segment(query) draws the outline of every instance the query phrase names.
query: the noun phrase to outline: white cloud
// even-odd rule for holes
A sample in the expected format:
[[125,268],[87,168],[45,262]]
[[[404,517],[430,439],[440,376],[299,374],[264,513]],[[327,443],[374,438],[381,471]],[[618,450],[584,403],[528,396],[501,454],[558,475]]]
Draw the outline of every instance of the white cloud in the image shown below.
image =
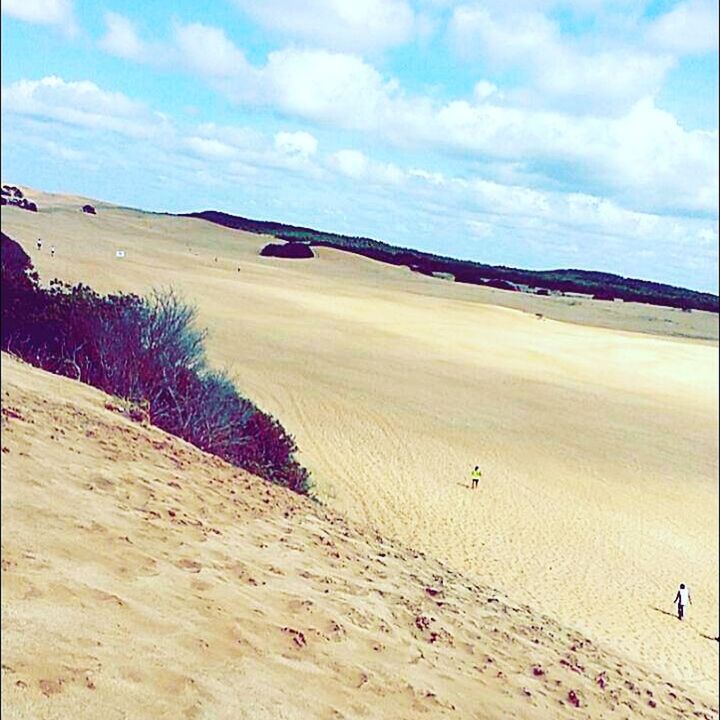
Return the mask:
[[[237,47],[219,29],[195,25],[176,27],[176,38],[186,50],[184,63],[239,103],[273,108],[285,114],[338,127],[378,134],[400,146],[411,145],[463,151],[483,160],[494,158],[525,163],[565,163],[616,195],[625,194],[628,201],[645,208],[688,209],[713,213],[717,208],[717,134],[683,130],[669,113],[659,110],[647,96],[613,118],[587,114],[575,116],[553,111],[508,106],[487,80],[476,85],[475,102],[457,99],[440,105],[423,96],[407,96],[394,79],[385,79],[371,64],[352,54],[291,48],[270,53],[265,66],[251,66]],[[579,77],[594,75],[608,80],[617,73],[613,59],[605,66],[598,55],[598,68],[582,65],[545,82],[571,88]],[[630,76],[643,75],[641,62],[636,68],[629,57]],[[517,41],[521,47],[533,47],[527,35]],[[635,94],[621,84],[623,96]]]
[[235,0],[235,4],[263,26],[286,36],[331,49],[352,51],[377,50],[401,44],[411,39],[416,32],[422,32],[424,23],[416,17],[408,0],[303,0]]
[[314,136],[304,131],[281,131],[271,137],[247,127],[237,126],[217,125],[213,123],[204,123],[195,127],[190,135],[180,139],[178,148],[180,153],[188,151],[195,158],[211,162],[215,172],[233,175],[255,173],[258,168],[282,170],[301,173],[317,178],[322,172],[321,168],[314,162],[313,157],[317,151],[318,143]]
[[2,0],[2,13],[27,22],[51,25],[56,25],[72,36],[77,32],[77,24],[75,19],[74,8],[72,0]]
[[[461,152],[487,164],[495,160],[516,164],[512,174],[532,182],[558,180],[557,165],[573,169],[574,181],[583,187],[583,181],[641,209],[717,211],[717,133],[684,130],[671,115],[656,108],[650,92],[608,117],[587,111],[579,115],[524,107],[485,79],[476,84],[473,100],[453,100],[440,104],[429,97],[407,95],[393,78],[386,78],[359,55],[289,47],[269,54],[265,65],[251,66],[244,54],[219,28],[197,24],[174,26],[174,43],[183,65],[240,104],[271,108],[284,114],[340,128],[376,134],[398,146]],[[541,51],[560,53],[555,74],[537,80],[539,87],[558,96],[604,98],[604,103],[614,93],[623,106],[646,85],[655,87],[659,65],[639,54],[627,56],[620,65],[617,56],[601,53],[564,57],[553,26],[539,16],[535,25],[525,15],[514,36],[507,25],[499,25],[484,11],[463,9],[467,16],[485,23],[492,50],[504,62],[507,40],[514,56],[531,58]]]
[[[526,260],[518,264],[538,263],[542,266],[590,266],[638,276],[672,276],[663,266],[670,262],[690,276],[699,277],[698,258],[710,269],[717,264],[717,221],[713,220],[633,211],[612,200],[584,193],[548,191],[489,181],[478,177],[458,177],[416,168],[406,171],[398,169],[405,181],[398,185],[374,173],[372,168],[381,164],[357,151],[345,150],[331,156],[327,162],[350,179],[359,203],[368,201],[362,193],[371,191],[372,182],[384,185],[376,190],[377,198],[387,198],[391,186],[393,212],[398,223],[411,216],[411,227],[423,227],[425,237],[417,236],[413,244],[422,243],[431,250],[450,250],[432,244],[432,237],[442,229],[444,242],[468,229],[463,244],[467,250],[470,237],[483,244],[469,255],[495,262],[507,261],[507,256],[494,255],[498,247]],[[367,232],[361,228],[354,232]]]
[[41,140],[35,144],[35,147],[40,147],[44,149],[53,156],[65,161],[76,162],[88,160],[88,154],[63,144],[50,140]]
[[497,63],[515,63],[531,61],[542,50],[555,45],[557,41],[557,31],[555,25],[541,13],[529,11],[513,11],[496,18],[484,5],[461,5],[454,9],[449,25],[449,29],[457,50],[469,58],[484,56]]
[[407,177],[406,173],[393,163],[384,163],[369,159],[364,153],[353,149],[342,149],[328,156],[327,161],[328,167],[346,177],[356,180],[361,180],[384,185],[397,185],[403,182]]
[[492,237],[495,233],[496,229],[495,226],[490,223],[483,221],[472,219],[467,222],[467,224],[471,232],[478,238],[485,239]]
[[182,62],[192,71],[211,79],[226,79],[250,74],[252,70],[245,57],[244,53],[229,40],[222,29],[197,23],[186,25],[177,24],[174,29],[174,41]]
[[655,19],[650,25],[647,32],[649,42],[660,49],[681,54],[691,54],[713,52],[718,50],[718,4],[716,0],[688,0],[678,4],[666,13]]
[[197,134],[205,138],[216,140],[229,145],[239,150],[255,149],[263,144],[264,138],[263,134],[253,129],[247,127],[231,125],[219,125],[215,123],[202,123],[196,128]]
[[148,57],[148,49],[139,37],[134,25],[128,18],[113,12],[105,12],[105,22],[108,30],[99,43],[103,49],[111,54],[128,59],[143,60]]
[[463,57],[471,59],[482,58],[498,69],[515,68],[524,73],[529,85],[523,92],[515,93],[515,99],[533,107],[553,106],[579,113],[618,113],[624,111],[640,98],[656,93],[674,61],[669,55],[656,54],[626,46],[618,46],[607,49],[587,47],[585,38],[571,40],[562,36],[557,25],[540,11],[516,9],[492,13],[483,5],[462,5],[454,9],[449,25],[450,36],[456,49]]
[[626,202],[647,208],[717,212],[718,166],[718,132],[685,131],[671,114],[657,108],[651,98],[638,101],[626,114],[618,118],[572,117],[552,112],[536,112],[491,105],[474,105],[461,101],[448,104],[438,111],[435,122],[436,142],[444,141],[452,146],[500,158],[533,160],[537,162],[566,163],[592,177],[612,195],[624,196]]
[[638,101],[619,117],[571,116],[560,113],[509,107],[492,101],[494,96],[479,103],[452,101],[436,108],[425,99],[406,97],[392,81],[386,81],[376,70],[355,56],[288,50],[271,57],[266,67],[260,70],[265,102],[290,114],[347,128],[378,133],[399,144],[410,143],[459,150],[485,158],[518,159],[537,163],[562,162],[580,167],[588,175],[592,175],[613,193],[639,206],[716,212],[718,134],[684,130],[670,114],[657,108],[649,97]]
[[508,107],[493,101],[493,96],[481,103],[454,101],[435,107],[426,98],[405,96],[394,81],[385,80],[374,68],[355,56],[289,49],[271,55],[266,66],[257,70],[264,93],[255,100],[290,114],[347,128],[377,133],[398,144],[414,143],[421,146],[454,149],[480,157],[540,163],[564,163],[574,166],[616,194],[628,194],[628,200],[644,207],[696,210],[714,212],[717,207],[717,134],[685,131],[669,113],[659,110],[649,98],[637,102],[619,117],[569,116],[561,113]]
[[366,174],[368,169],[368,161],[365,155],[359,151],[348,149],[335,152],[330,158],[329,164],[339,172],[345,176],[357,179],[363,178]]
[[511,235],[520,243],[536,237],[542,238],[542,247],[549,251],[558,241],[565,245],[569,241],[576,245],[585,264],[590,257],[597,263],[611,248],[627,254],[656,252],[663,257],[674,256],[678,261],[687,252],[696,253],[706,258],[711,264],[717,260],[717,248],[713,243],[717,236],[716,222],[711,220],[659,215],[629,210],[610,200],[582,193],[566,193],[543,191],[492,182],[477,178],[437,177],[423,177],[417,173],[412,173],[422,187],[429,182],[433,189],[432,197],[441,199],[440,213],[466,222],[476,237],[485,238]]
[[310,133],[303,131],[292,132],[280,131],[274,137],[274,147],[281,153],[296,157],[304,158],[308,158],[316,153],[318,147],[318,143],[315,137]]
[[474,98],[479,102],[481,102],[497,92],[498,89],[496,85],[486,80],[481,80],[474,85],[473,92]]
[[353,55],[334,53],[288,49],[270,54],[263,74],[273,95],[272,100],[285,111],[320,120],[337,122],[349,127],[363,128],[372,125],[378,121],[387,97],[396,85],[391,81],[386,83],[380,74],[370,65]]
[[237,156],[237,149],[229,145],[218,140],[196,136],[191,136],[183,140],[184,145],[195,154],[201,157],[211,159],[228,159]]
[[94,129],[109,130],[132,136],[143,137],[161,133],[166,124],[162,117],[149,111],[144,104],[129,98],[121,93],[104,91],[90,81],[67,82],[57,76],[49,76],[37,81],[21,80],[2,88],[2,101],[3,111],[22,115],[47,118]]

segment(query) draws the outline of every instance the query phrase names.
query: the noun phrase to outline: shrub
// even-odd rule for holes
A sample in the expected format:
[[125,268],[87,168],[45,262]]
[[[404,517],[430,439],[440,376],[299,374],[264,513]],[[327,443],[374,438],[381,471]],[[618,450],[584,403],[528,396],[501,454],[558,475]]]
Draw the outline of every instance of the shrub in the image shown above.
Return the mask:
[[0,243],[0,261],[2,265],[4,277],[6,270],[9,276],[22,275],[27,271],[32,271],[31,259],[18,243],[2,232]]
[[593,294],[593,299],[597,300],[610,301],[614,301],[615,297],[611,291],[605,290],[599,290]]
[[303,259],[315,257],[313,251],[307,244],[299,242],[289,242],[285,244],[268,244],[261,250],[260,255],[270,257],[276,257],[294,259]]
[[37,207],[36,203],[24,197],[22,191],[17,187],[5,185],[2,189],[2,196],[0,196],[0,204],[13,206],[34,212],[37,212]]
[[208,368],[205,353],[205,332],[195,328],[196,309],[182,301],[172,290],[157,291],[145,298],[129,294],[101,295],[83,284],[71,286],[54,279],[46,289],[40,286],[26,254],[19,245],[2,234],[2,347],[40,367],[90,384],[122,399],[128,406],[143,408],[153,424],[261,477],[303,494],[310,491],[310,474],[295,460],[296,443],[277,420],[259,410],[252,402],[240,395],[228,375]]
[[82,210],[84,213],[91,214],[96,214],[96,210],[93,206],[89,204],[85,204],[84,206],[83,204]]

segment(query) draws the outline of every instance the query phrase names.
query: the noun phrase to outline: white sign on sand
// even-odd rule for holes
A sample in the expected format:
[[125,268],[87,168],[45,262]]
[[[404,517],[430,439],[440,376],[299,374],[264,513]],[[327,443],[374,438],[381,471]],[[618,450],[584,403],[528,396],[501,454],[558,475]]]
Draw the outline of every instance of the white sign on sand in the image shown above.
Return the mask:
[[121,258],[125,257],[125,251],[123,250],[117,250],[116,253],[116,257]]

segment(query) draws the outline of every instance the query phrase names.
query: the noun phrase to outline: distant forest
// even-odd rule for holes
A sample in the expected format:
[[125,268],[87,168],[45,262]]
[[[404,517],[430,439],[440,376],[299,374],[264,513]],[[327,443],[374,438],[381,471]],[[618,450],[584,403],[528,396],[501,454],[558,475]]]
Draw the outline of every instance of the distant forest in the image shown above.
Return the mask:
[[456,282],[487,286],[510,290],[528,290],[539,294],[562,293],[577,293],[586,294],[600,300],[619,300],[679,308],[688,311],[695,309],[718,313],[720,309],[720,298],[716,295],[655,282],[625,277],[615,274],[575,269],[562,269],[539,271],[492,265],[458,259],[395,246],[369,238],[348,236],[275,222],[254,220],[218,211],[209,210],[200,212],[186,213],[181,216],[198,218],[231,228],[255,233],[268,234],[288,242],[302,243],[312,246],[326,246],[355,253],[386,263],[408,267],[412,270],[426,275],[451,274]]

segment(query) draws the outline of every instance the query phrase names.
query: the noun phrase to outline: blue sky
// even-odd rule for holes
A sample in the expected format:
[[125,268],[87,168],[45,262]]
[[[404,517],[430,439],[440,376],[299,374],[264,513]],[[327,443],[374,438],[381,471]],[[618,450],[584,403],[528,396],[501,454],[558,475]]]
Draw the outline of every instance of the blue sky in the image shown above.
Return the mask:
[[80,0],[2,0],[2,178],[52,191],[67,191],[151,210],[185,211],[211,208],[375,238],[402,245],[494,263],[536,268],[576,267],[609,271],[717,292],[718,206],[718,6],[709,0],[574,0],[485,0],[213,0],[209,2],[84,2]]

